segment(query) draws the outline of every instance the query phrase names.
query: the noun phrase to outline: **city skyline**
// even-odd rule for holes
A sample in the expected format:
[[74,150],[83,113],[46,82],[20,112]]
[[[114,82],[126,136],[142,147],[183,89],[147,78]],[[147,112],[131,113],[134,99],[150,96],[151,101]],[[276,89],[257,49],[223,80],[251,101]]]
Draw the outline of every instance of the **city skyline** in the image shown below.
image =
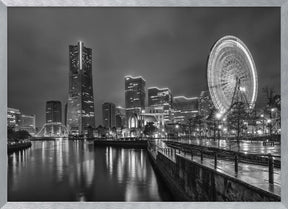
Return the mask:
[[[214,43],[223,35],[232,34],[237,36],[246,43],[254,58],[259,78],[259,94],[262,94],[262,88],[266,86],[273,87],[278,94],[280,89],[280,10],[275,8],[181,8],[152,8],[134,9],[124,8],[90,9],[86,10],[67,8],[50,10],[43,8],[18,10],[14,8],[8,11],[9,32],[8,51],[8,106],[20,109],[29,114],[36,114],[37,126],[41,126],[45,119],[45,103],[49,100],[60,100],[64,106],[67,100],[69,64],[68,53],[68,46],[81,40],[94,51],[92,73],[93,71],[94,100],[96,108],[96,126],[102,123],[102,103],[111,102],[125,107],[124,84],[123,80],[125,75],[142,76],[146,81],[146,92],[149,87],[169,88],[173,95],[184,95],[188,97],[199,97],[202,90],[207,90],[206,71],[206,63],[209,52]],[[71,10],[79,10],[79,20],[74,22],[70,14]],[[93,26],[91,21],[84,18],[89,15],[91,19],[101,18]],[[59,34],[53,34],[48,32],[49,27],[56,31],[59,26]],[[79,30],[72,31],[73,27],[68,20],[76,24]],[[263,98],[259,98],[256,104],[264,104]],[[30,26],[26,29],[22,25],[28,21]],[[60,28],[67,23],[67,32]],[[17,30],[21,30],[22,34],[18,34]],[[31,82],[31,86],[27,86],[27,82]],[[185,20],[191,17],[191,22]],[[103,30],[97,31],[97,26]],[[153,16],[156,20],[151,23]],[[57,22],[58,26],[53,25]]]

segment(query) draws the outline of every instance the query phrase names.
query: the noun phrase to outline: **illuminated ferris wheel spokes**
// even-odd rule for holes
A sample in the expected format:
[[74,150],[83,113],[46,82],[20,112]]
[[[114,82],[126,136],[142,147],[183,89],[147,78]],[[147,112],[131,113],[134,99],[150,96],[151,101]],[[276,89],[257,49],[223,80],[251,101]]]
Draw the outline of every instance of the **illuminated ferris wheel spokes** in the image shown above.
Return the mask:
[[222,113],[227,112],[231,107],[235,101],[240,101],[248,105],[251,110],[254,106],[257,98],[258,85],[256,68],[252,57],[248,49],[242,41],[233,36],[225,36],[216,42],[211,51],[208,62],[207,74],[209,91],[213,102],[217,110]]

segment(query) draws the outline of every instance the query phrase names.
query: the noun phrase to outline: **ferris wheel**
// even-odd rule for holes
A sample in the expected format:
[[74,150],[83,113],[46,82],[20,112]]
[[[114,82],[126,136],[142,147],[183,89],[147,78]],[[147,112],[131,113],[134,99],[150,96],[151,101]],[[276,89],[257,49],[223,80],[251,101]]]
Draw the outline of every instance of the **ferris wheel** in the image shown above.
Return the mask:
[[258,89],[258,81],[256,67],[251,54],[245,44],[241,40],[234,36],[224,36],[215,43],[210,53],[208,62],[207,71],[208,87],[213,103],[218,111],[223,114],[230,110],[234,103],[240,101],[248,105],[250,109],[254,108],[257,97]]

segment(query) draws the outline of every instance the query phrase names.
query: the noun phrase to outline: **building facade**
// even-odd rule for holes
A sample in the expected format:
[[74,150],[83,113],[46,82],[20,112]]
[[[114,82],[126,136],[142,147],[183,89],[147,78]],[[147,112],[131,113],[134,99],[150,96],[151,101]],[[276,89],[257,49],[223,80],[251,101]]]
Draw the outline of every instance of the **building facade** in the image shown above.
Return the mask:
[[173,102],[174,116],[173,116],[175,124],[176,123],[186,123],[188,119],[192,118],[193,117],[198,114],[198,97],[196,97],[188,98],[184,96],[177,96],[173,97]]
[[129,76],[125,76],[125,99],[126,113],[127,123],[129,123],[131,117],[135,118],[133,120],[137,118],[135,121],[136,124],[134,128],[138,128],[138,118],[139,114],[145,109],[145,87],[146,81],[141,76],[135,77]]
[[104,103],[102,106],[103,122],[104,127],[109,128],[117,127],[116,126],[116,118],[115,111],[116,107],[115,109],[115,104],[111,103]]
[[161,89],[157,87],[152,87],[148,88],[148,105],[149,107],[158,106],[163,106],[169,108],[171,107],[172,103],[172,94],[170,90],[171,89],[165,88],[161,88]]
[[60,101],[47,101],[46,104],[46,123],[52,123],[57,122],[62,123],[62,106]]
[[128,108],[132,109],[134,108],[139,109],[137,108],[144,109],[145,109],[145,85],[146,81],[140,76],[139,77],[125,76],[125,101],[126,109]]
[[20,120],[21,113],[19,109],[11,108],[8,107],[7,112],[7,123],[8,127],[16,130],[19,130]]
[[69,86],[67,114],[67,126],[70,134],[74,135],[78,135],[87,134],[87,131],[90,127],[95,128],[95,120],[94,101],[92,79],[92,49],[84,47],[83,42],[78,42],[78,45],[69,45],[69,62],[70,66],[69,75]]
[[14,129],[15,131],[24,130],[28,131],[31,135],[35,134],[36,128],[36,116],[34,115],[29,115],[21,113],[21,112],[19,109],[11,108],[8,107],[7,112],[7,123],[8,127]]
[[36,117],[35,115],[31,115],[21,114],[20,117],[19,126],[19,130],[25,130],[31,134],[35,134],[36,128]]
[[172,112],[172,105],[173,99],[172,94],[169,88],[161,88],[155,87],[152,87],[148,88],[148,106],[151,110],[151,108],[158,112],[160,111],[161,112],[164,114],[164,119],[165,123],[170,122],[171,122]]

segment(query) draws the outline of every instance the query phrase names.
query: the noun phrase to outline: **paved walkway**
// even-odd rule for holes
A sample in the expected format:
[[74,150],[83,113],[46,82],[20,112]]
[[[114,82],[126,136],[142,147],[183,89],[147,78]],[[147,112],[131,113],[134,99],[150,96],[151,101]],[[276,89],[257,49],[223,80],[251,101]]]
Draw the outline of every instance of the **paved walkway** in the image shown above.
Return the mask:
[[[196,145],[203,146],[218,148],[228,150],[235,151],[239,151],[244,153],[257,154],[270,154],[280,156],[281,154],[281,148],[279,144],[275,144],[274,146],[268,145],[264,146],[262,142],[248,141],[250,140],[241,141],[238,148],[237,142],[223,139],[214,141],[213,139],[178,139],[174,142],[179,142],[183,143]],[[173,138],[171,141],[174,141]]]
[[[244,163],[238,163],[238,174],[235,173],[234,161],[225,160],[221,159],[217,159],[217,171],[221,173],[225,174],[238,179],[242,181],[250,184],[256,187],[275,194],[280,196],[281,194],[280,173],[281,169],[274,168],[274,184],[269,184],[269,179],[268,166],[257,165]],[[208,158],[203,157],[203,161],[201,164],[201,160],[200,156],[194,155],[192,160],[190,154],[182,152],[176,154],[185,158],[193,161],[208,167],[214,169],[214,159]],[[159,151],[173,161],[176,162],[175,149],[166,147],[165,143],[160,142],[156,144],[163,149],[161,149]],[[164,148],[168,148],[165,152]]]

